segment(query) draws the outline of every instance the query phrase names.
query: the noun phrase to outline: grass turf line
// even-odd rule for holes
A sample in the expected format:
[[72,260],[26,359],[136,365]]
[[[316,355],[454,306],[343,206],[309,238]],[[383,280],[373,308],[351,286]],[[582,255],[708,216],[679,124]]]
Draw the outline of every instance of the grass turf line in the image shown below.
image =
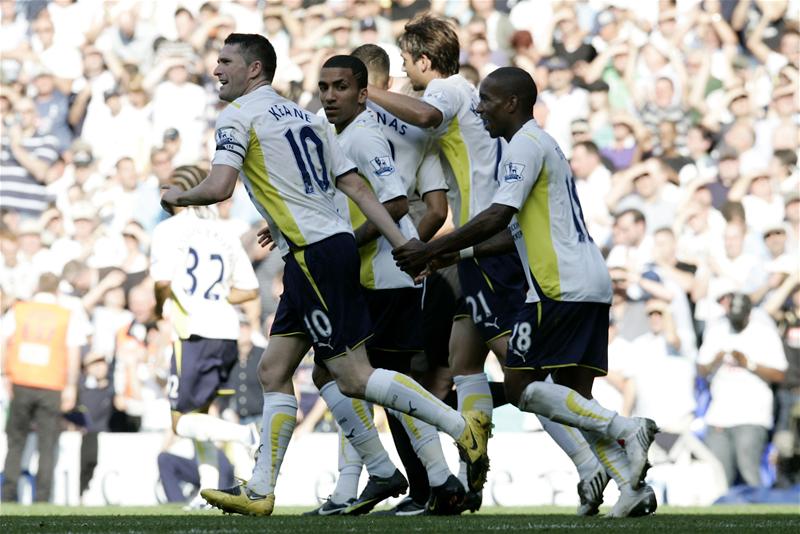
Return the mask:
[[660,508],[657,514],[648,518],[620,520],[575,517],[571,508],[555,507],[488,508],[480,513],[453,517],[416,516],[412,517],[302,517],[295,515],[306,508],[281,508],[275,516],[264,518],[223,516],[216,512],[184,512],[177,506],[143,507],[62,507],[50,505],[23,506],[3,504],[0,510],[0,530],[5,533],[20,533],[168,532],[172,533],[239,532],[243,533],[288,532],[295,534],[311,534],[345,532],[380,532],[384,534],[415,532],[442,532],[547,531],[576,530],[598,532],[678,532],[713,532],[723,529],[744,532],[760,530],[778,534],[800,532],[800,507],[767,505],[723,506],[708,508]]

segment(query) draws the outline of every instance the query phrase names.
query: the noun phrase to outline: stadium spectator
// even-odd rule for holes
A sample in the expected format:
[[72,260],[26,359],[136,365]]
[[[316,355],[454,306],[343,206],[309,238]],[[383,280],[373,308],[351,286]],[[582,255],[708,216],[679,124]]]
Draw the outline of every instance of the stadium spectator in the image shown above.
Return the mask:
[[80,485],[79,490],[81,495],[87,490],[92,479],[98,459],[98,433],[109,431],[109,425],[113,407],[113,383],[111,379],[109,363],[104,355],[88,352],[83,359],[81,376],[78,389],[77,412],[81,417],[84,429],[81,442],[80,463]]
[[726,315],[707,327],[698,358],[698,373],[709,381],[712,398],[704,419],[708,426],[705,442],[723,465],[729,486],[734,484],[738,473],[748,486],[761,486],[760,464],[769,431],[773,426],[773,395],[770,384],[782,382],[787,364],[780,338],[775,325],[752,317],[750,298],[740,293],[731,293],[721,299]]
[[30,300],[17,302],[5,316],[2,325],[3,352],[4,387],[8,388],[11,399],[10,413],[6,429],[8,448],[3,474],[2,501],[16,502],[23,450],[33,422],[38,438],[39,458],[36,481],[35,502],[50,502],[59,434],[61,430],[61,413],[72,410],[75,406],[80,365],[80,347],[86,344],[86,339],[72,311],[58,302],[58,277],[46,272],[39,279],[37,290]]

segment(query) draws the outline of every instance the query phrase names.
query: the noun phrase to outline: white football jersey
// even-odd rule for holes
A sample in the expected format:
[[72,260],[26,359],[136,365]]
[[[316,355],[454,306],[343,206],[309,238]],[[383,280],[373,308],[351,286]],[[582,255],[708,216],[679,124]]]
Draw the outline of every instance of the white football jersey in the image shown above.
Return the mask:
[[587,231],[569,163],[553,138],[532,119],[525,124],[513,137],[503,155],[499,169],[500,186],[492,202],[517,208],[518,212],[510,227],[523,265],[527,265],[526,273],[529,289],[527,301],[533,302],[540,300],[536,287],[547,297],[554,300],[611,303],[612,291],[610,276],[601,252],[592,240]]
[[237,99],[221,112],[216,125],[216,151],[212,163],[228,165],[240,170],[240,176],[255,206],[268,222],[272,235],[282,254],[288,253],[290,243],[300,248],[339,233],[352,233],[349,222],[336,210],[333,199],[336,191],[335,180],[355,168],[340,148],[326,120],[311,113],[277,94],[271,86],[263,86]]
[[185,339],[192,335],[213,339],[237,339],[239,334],[239,323],[235,307],[227,301],[232,287],[243,290],[258,289],[258,281],[248,257],[238,237],[230,232],[229,227],[212,216],[209,211],[188,208],[156,225],[152,235],[150,274],[157,281],[169,281],[173,296],[165,307],[165,315],[170,318],[179,337]]
[[457,195],[447,195],[450,200],[454,224],[457,228],[488,207],[497,188],[497,167],[502,152],[503,142],[500,138],[492,139],[484,127],[483,122],[476,110],[479,100],[477,90],[461,76],[457,74],[444,79],[434,79],[430,81],[421,99],[438,109],[443,115],[443,122],[431,132],[438,141],[443,157],[447,163],[446,170],[452,175]]
[[373,114],[382,132],[388,141],[392,156],[406,183],[407,193],[410,199],[415,193],[421,197],[428,192],[435,190],[448,190],[439,156],[439,151],[429,132],[416,126],[405,123],[369,99],[366,106]]
[[[392,156],[389,144],[370,110],[365,110],[356,117],[337,137],[347,157],[356,164],[360,176],[366,180],[381,203],[407,195],[406,190],[414,180],[413,176],[409,179],[400,172]],[[385,237],[379,236],[376,240],[359,248],[361,259],[361,284],[368,289],[382,289],[406,287],[414,287],[414,282],[408,275],[400,270],[392,256],[392,246]],[[342,213],[348,213],[353,229],[366,222],[366,218],[357,206],[340,191],[337,195],[337,205]],[[406,214],[396,223],[404,236],[410,239],[418,237],[416,229],[410,217]]]

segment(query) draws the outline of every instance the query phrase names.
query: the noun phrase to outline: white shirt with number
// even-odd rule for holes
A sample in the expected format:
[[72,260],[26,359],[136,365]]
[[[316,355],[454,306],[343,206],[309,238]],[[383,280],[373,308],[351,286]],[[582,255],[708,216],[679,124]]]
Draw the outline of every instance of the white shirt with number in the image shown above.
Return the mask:
[[552,137],[548,134],[532,119],[525,124],[513,137],[503,155],[499,169],[500,186],[492,202],[517,208],[518,212],[510,227],[523,265],[527,265],[526,274],[529,286],[527,302],[535,302],[540,300],[536,287],[548,298],[561,301],[611,303],[612,291],[610,277],[601,253],[588,234],[569,163]]
[[444,79],[435,79],[430,81],[422,98],[423,101],[435,107],[442,113],[443,119],[441,124],[431,131],[437,141],[447,164],[446,169],[452,176],[458,195],[449,197],[453,214],[453,223],[457,227],[463,224],[490,205],[498,184],[497,167],[502,152],[503,140],[491,138],[476,110],[479,100],[477,90],[461,76],[457,74]]
[[340,149],[327,120],[310,113],[293,102],[280,96],[269,86],[264,86],[238,98],[222,111],[216,123],[216,150],[212,163],[227,165],[237,169],[252,201],[257,209],[266,220],[282,255],[288,254],[290,244],[300,247],[315,243],[338,233],[353,233],[348,220],[334,206],[335,179],[356,168]]
[[[365,110],[356,117],[337,137],[347,157],[356,164],[360,176],[368,183],[380,202],[386,202],[397,198],[406,196],[409,183],[414,181],[414,176],[406,177],[397,167],[391,153],[391,149],[374,116],[370,110]],[[408,275],[400,270],[392,256],[392,246],[385,237],[379,235],[377,239],[360,247],[359,252],[361,259],[361,284],[368,289],[382,289],[406,287],[414,287],[414,282]],[[336,197],[337,205],[342,213],[348,213],[352,226],[356,228],[365,222],[366,218],[356,205],[340,192]],[[402,234],[409,239],[418,237],[416,229],[409,215],[405,215],[397,223]]]
[[258,288],[258,281],[248,257],[238,237],[231,233],[228,226],[206,211],[188,208],[157,224],[153,232],[151,247],[151,276],[157,281],[169,281],[172,294],[164,313],[172,322],[179,337],[184,340],[193,335],[211,339],[237,339],[239,334],[239,323],[235,307],[227,301],[231,288],[250,290]]

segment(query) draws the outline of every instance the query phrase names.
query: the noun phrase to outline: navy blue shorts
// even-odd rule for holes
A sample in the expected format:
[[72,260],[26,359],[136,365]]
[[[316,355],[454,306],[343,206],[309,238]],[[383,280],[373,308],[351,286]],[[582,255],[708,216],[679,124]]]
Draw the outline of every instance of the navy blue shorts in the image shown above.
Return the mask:
[[319,242],[291,252],[284,257],[283,290],[276,312],[270,335],[275,336],[306,335],[312,340],[316,363],[345,354],[347,348],[352,348],[366,341],[373,333],[367,305],[359,279],[360,261],[353,236],[349,234],[337,234]]
[[415,353],[423,351],[422,319],[422,289],[412,287],[372,290],[368,289],[364,290],[373,326],[373,336],[367,343],[368,350],[378,350],[396,352]]
[[458,285],[456,267],[450,266],[425,278],[422,317],[424,348],[428,362],[438,367],[449,367],[449,342],[451,334],[453,319],[458,308],[458,300],[456,296],[456,290],[451,283]]
[[593,370],[597,376],[607,375],[608,363],[608,331],[610,305],[601,303],[581,302],[563,302],[547,300],[537,303],[525,303],[518,315],[509,344],[506,362],[508,368],[541,370],[555,370],[562,367],[582,366]]
[[167,392],[172,411],[187,413],[206,407],[219,394],[230,394],[234,392],[220,389],[228,379],[231,370],[238,358],[237,340],[211,339],[192,335],[189,339],[175,341],[170,368],[170,375],[167,386]]
[[462,294],[454,320],[465,317],[471,318],[478,329],[483,340],[487,343],[504,335],[511,333],[516,315],[525,301],[526,285],[524,273],[517,252],[483,258],[473,258],[461,261],[457,265]]

